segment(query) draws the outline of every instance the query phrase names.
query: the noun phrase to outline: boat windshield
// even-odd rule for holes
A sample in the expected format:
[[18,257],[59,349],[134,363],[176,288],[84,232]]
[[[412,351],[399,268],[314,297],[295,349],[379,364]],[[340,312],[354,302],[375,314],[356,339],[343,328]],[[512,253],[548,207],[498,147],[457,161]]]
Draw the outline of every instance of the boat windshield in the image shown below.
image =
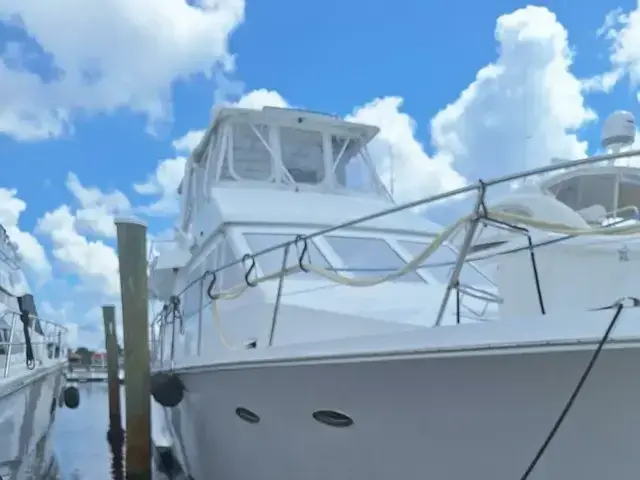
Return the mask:
[[[409,263],[383,238],[354,236],[328,235],[314,240],[308,240],[308,252],[306,261],[326,269],[336,271],[342,275],[355,278],[376,278],[400,270]],[[279,249],[263,254],[258,253],[276,245],[294,241],[295,236],[291,234],[269,233],[257,233],[244,233],[244,237],[251,251],[257,253],[255,259],[264,276],[276,274],[282,269],[284,249]],[[425,278],[414,271],[392,280],[393,282],[412,283],[427,283]],[[297,266],[300,250],[291,247],[286,266],[293,267]],[[297,272],[293,276],[297,280],[319,280],[319,276],[310,272]]]
[[593,167],[580,171],[572,172],[546,184],[546,190],[557,199],[579,213],[588,215],[587,221],[595,219],[588,218],[596,214],[597,223],[606,224],[623,220],[640,220],[640,175],[635,171],[638,169],[624,168],[610,169]]
[[[346,274],[355,277],[379,277],[397,271],[406,266],[407,262],[382,238],[335,236],[331,235],[323,238],[340,259]],[[424,279],[414,271],[393,280],[395,282],[412,282],[425,283]]]
[[[264,276],[276,274],[281,271],[284,253],[284,249],[278,249],[260,255],[259,252],[280,244],[287,242],[291,242],[295,240],[295,235],[288,234],[268,233],[245,233],[244,237],[251,251],[257,254],[255,258],[258,266]],[[326,269],[333,268],[312,240],[307,242],[308,248],[307,261]],[[289,268],[295,267],[298,263],[299,253],[295,248],[290,248],[287,260],[286,267]],[[311,272],[297,272],[291,276],[298,280],[317,280],[321,278]]]
[[[423,264],[424,268],[436,278],[440,282],[444,284],[448,283],[452,273],[458,255],[451,246],[447,244],[442,244]],[[470,264],[464,264],[459,277],[460,282],[467,285],[476,286],[485,286],[490,284],[489,280]],[[423,253],[429,244],[424,242],[400,240],[399,242],[402,247],[408,251],[413,258]]]

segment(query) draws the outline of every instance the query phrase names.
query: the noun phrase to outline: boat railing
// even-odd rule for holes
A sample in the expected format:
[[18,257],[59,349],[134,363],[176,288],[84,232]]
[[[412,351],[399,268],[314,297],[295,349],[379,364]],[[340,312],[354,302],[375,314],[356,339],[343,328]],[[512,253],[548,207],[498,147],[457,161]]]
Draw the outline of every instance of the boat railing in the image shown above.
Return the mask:
[[45,359],[60,359],[66,357],[66,336],[68,329],[60,324],[31,315],[29,316],[30,326],[25,330],[20,311],[6,310],[0,316],[0,322],[5,322],[10,328],[0,328],[0,358],[4,358],[3,378],[10,377],[12,366],[19,361],[25,361],[27,368],[31,370],[36,367],[36,362],[42,363]]
[[[478,230],[482,225],[506,230],[512,233],[521,234],[528,239],[528,245],[512,251],[531,250],[532,270],[537,288],[541,314],[545,313],[544,301],[541,292],[535,260],[534,250],[536,246],[532,241],[529,229],[519,225],[492,218],[485,203],[488,190],[493,188],[521,182],[531,177],[537,177],[558,171],[640,156],[640,150],[634,150],[590,157],[582,159],[549,165],[523,172],[511,174],[485,181],[481,180],[458,189],[390,207],[381,211],[309,233],[299,235],[293,240],[280,243],[229,262],[211,271],[207,271],[199,280],[188,285],[185,289],[196,287],[205,292],[210,291],[219,273],[238,266],[244,268],[246,285],[225,294],[217,293],[212,298],[214,305],[217,300],[237,298],[242,292],[262,281],[277,280],[277,292],[271,317],[269,345],[273,344],[273,337],[276,327],[285,278],[296,270],[289,267],[289,255],[296,255],[291,251],[295,248],[298,252],[300,270],[307,270],[310,265],[304,266],[302,262],[310,240],[346,229],[355,228],[374,220],[403,211],[420,208],[425,209],[434,204],[457,198],[473,199],[473,209],[454,226],[463,230],[463,240],[455,250],[457,257],[449,264],[452,268],[435,320],[434,327],[441,324],[452,294],[456,291],[457,314],[458,318],[470,316],[460,311],[460,299],[465,295],[484,300],[488,303],[500,303],[500,298],[493,293],[484,291],[479,292],[473,285],[461,285],[460,274],[463,266],[488,257],[469,253],[477,236]],[[255,279],[256,257],[282,250],[282,267],[277,273]],[[156,348],[164,349],[164,329],[161,313],[152,324],[152,328],[160,327],[158,334],[154,331],[153,342]],[[420,262],[411,266],[413,270],[423,267]],[[201,320],[198,335],[198,344],[201,344]],[[175,336],[175,320],[174,328],[165,333]],[[211,282],[208,289],[204,283],[205,279]],[[482,312],[472,312],[472,316],[482,315]],[[173,341],[170,355],[173,359]],[[164,356],[161,350],[159,354],[160,360]],[[500,252],[501,256],[512,252]],[[565,238],[573,237],[569,233]],[[482,274],[491,283],[489,277]],[[175,296],[180,297],[184,291]],[[154,355],[158,356],[157,350]]]
[[637,206],[633,205],[628,205],[623,207],[618,208],[610,212],[608,212],[599,219],[600,224],[607,226],[614,226],[619,224],[631,220],[629,218],[623,215],[630,213],[633,220],[640,220],[640,211]]

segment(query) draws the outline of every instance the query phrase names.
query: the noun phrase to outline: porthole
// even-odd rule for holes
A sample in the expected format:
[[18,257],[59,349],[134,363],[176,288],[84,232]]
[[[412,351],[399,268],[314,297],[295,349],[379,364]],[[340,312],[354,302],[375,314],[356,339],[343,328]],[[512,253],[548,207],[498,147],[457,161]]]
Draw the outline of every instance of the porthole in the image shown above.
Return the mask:
[[256,424],[260,422],[260,417],[255,413],[247,409],[242,407],[238,407],[235,411],[236,415],[243,420],[249,423]]
[[348,427],[354,424],[353,419],[347,415],[336,411],[330,410],[318,410],[312,414],[313,418],[317,421],[326,425],[339,428],[343,428]]

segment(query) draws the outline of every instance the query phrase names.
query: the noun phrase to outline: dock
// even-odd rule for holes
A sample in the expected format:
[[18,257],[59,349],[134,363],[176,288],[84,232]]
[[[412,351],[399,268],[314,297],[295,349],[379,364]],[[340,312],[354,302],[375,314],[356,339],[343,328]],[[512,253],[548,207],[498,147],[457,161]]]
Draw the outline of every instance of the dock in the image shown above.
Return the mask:
[[[92,383],[96,382],[103,383],[107,383],[108,377],[107,366],[89,366],[87,367],[78,367],[74,368],[68,373],[66,378],[68,383]],[[121,367],[118,371],[119,384],[124,385],[124,371]]]

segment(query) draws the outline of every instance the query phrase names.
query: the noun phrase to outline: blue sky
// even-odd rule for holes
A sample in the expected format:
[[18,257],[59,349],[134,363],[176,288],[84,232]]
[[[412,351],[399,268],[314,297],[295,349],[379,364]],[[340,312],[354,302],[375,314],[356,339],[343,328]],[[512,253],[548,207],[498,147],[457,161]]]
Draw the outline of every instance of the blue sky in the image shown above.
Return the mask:
[[175,218],[175,190],[187,150],[209,119],[216,101],[256,107],[285,104],[338,114],[383,128],[373,151],[382,176],[388,173],[388,151],[394,155],[398,201],[436,193],[476,179],[547,163],[554,156],[573,158],[599,150],[599,123],[614,109],[638,110],[636,82],[640,73],[640,14],[634,1],[588,2],[579,7],[566,0],[542,2],[535,7],[509,0],[482,3],[458,0],[436,3],[411,0],[294,2],[290,0],[104,0],[100,2],[57,0],[55,10],[45,0],[0,0],[0,157],[6,166],[2,180],[0,219],[21,248],[42,313],[72,326],[80,342],[100,344],[100,304],[118,299],[112,216],[131,212],[147,219],[152,236],[166,232]]

